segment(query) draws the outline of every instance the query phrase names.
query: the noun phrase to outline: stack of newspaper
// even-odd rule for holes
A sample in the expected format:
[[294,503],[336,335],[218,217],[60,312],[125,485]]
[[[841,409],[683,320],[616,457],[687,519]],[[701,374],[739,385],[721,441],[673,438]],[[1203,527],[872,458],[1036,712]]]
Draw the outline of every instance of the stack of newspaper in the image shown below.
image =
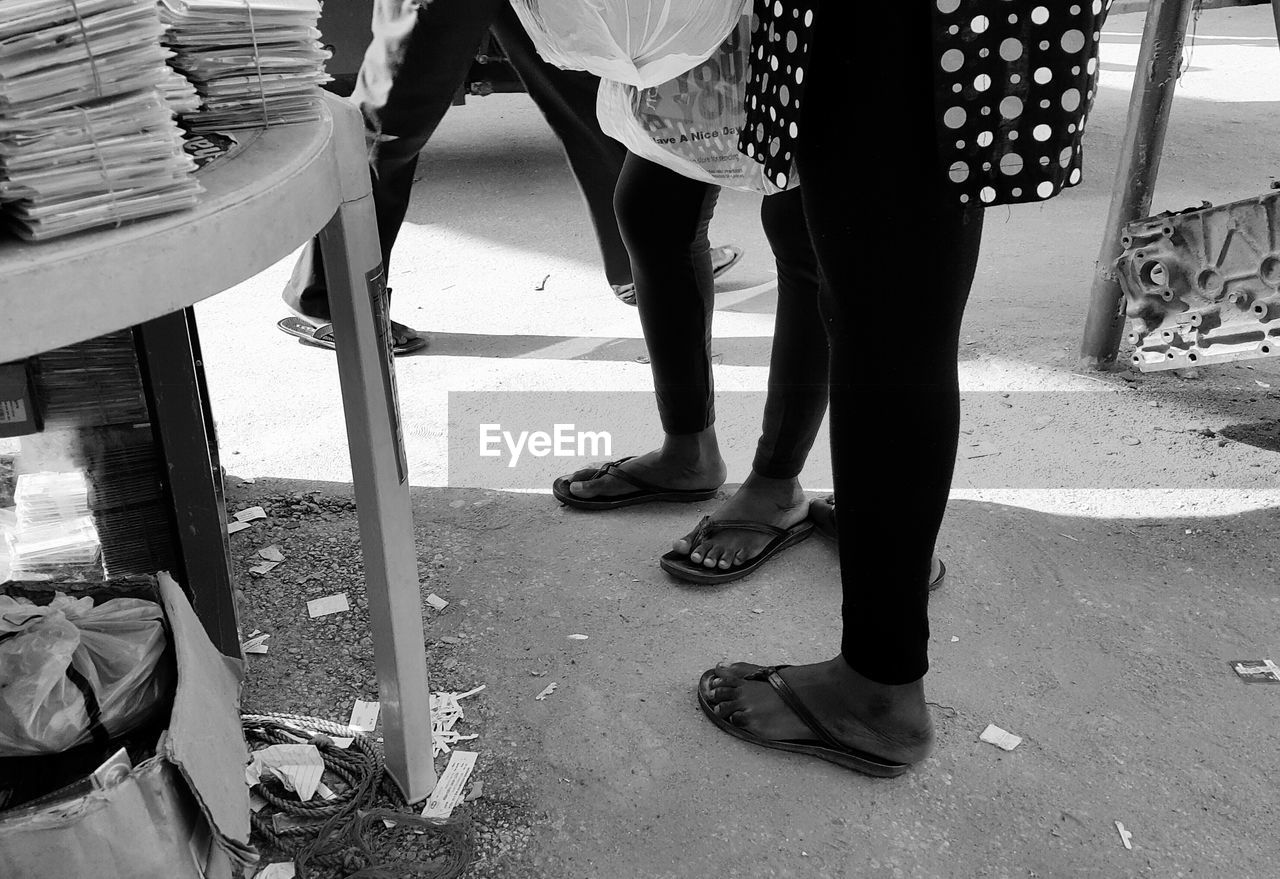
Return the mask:
[[160,0],[161,17],[169,30],[163,41],[177,53],[171,63],[194,83],[204,103],[203,109],[183,117],[183,123],[195,131],[232,130],[319,119],[319,86],[332,78],[323,70],[330,53],[320,44],[317,23],[320,13],[319,0]]
[[194,163],[182,150],[182,138],[170,108],[157,88],[170,74],[165,62],[169,54],[158,42],[163,31],[154,0],[5,0],[0,3],[0,213],[22,238],[40,240],[193,206],[201,189],[192,175]]
[[194,85],[181,73],[173,67],[167,67],[168,73],[158,87],[173,113],[178,116],[184,116],[195,113],[202,105],[202,101]]

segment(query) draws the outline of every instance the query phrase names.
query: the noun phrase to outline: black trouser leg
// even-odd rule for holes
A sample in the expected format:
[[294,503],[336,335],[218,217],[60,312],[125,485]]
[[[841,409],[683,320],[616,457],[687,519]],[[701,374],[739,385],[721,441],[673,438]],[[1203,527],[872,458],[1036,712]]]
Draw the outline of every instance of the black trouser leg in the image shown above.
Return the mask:
[[[919,679],[927,672],[927,587],[934,544],[945,511],[957,447],[959,420],[957,350],[960,327],[977,260],[983,217],[943,198],[932,180],[934,138],[930,91],[914,89],[929,74],[928,6],[880,8],[876,32],[891,46],[921,46],[882,74],[900,87],[872,99],[865,116],[900,143],[892,169],[865,169],[852,156],[846,139],[848,86],[856,81],[852,54],[839,49],[840,31],[818,29],[812,50],[797,159],[804,206],[824,282],[822,305],[831,345],[830,409],[843,597],[842,655],[854,670],[880,684],[903,684]],[[886,317],[889,302],[911,302],[909,330]]]
[[[374,205],[385,272],[410,201],[418,158],[462,86],[486,30],[494,26],[528,90],[563,143],[589,207],[611,284],[631,281],[629,262],[612,214],[613,191],[625,150],[601,132],[596,118],[594,94],[598,80],[588,74],[558,69],[538,59],[508,4],[502,0],[436,0],[423,6],[407,0],[374,0],[373,39],[364,58],[351,99],[360,107],[367,130]],[[310,317],[328,320],[327,290],[318,248],[313,240],[302,253],[283,297],[290,307]]]
[[659,413],[665,434],[684,435],[700,432],[715,423],[710,351],[714,297],[708,230],[720,188],[690,179],[632,154],[627,155],[617,187],[614,203],[620,229],[629,252],[635,278],[639,314],[650,357]]
[[782,479],[794,478],[801,472],[818,432],[827,407],[829,354],[826,332],[819,311],[819,280],[816,257],[805,220],[801,192],[797,189],[763,198],[761,213],[762,223],[776,261],[778,278],[778,300],[762,430],[753,464],[753,471],[760,476]]
[[[448,110],[469,69],[482,38],[503,4],[502,0],[437,0],[425,6],[403,0],[374,0],[373,37],[363,61],[351,100],[359,106],[365,121],[374,205],[385,272],[410,200],[418,155]],[[290,307],[311,318],[329,319],[326,283],[318,246],[313,239],[302,252],[283,297]]]
[[603,258],[606,277],[611,285],[629,284],[633,280],[629,257],[620,233],[614,211],[614,193],[627,151],[623,145],[601,131],[596,112],[596,100],[600,80],[590,73],[560,69],[542,60],[511,6],[504,3],[494,22],[493,31],[525,87],[560,140],[571,169],[586,202]]

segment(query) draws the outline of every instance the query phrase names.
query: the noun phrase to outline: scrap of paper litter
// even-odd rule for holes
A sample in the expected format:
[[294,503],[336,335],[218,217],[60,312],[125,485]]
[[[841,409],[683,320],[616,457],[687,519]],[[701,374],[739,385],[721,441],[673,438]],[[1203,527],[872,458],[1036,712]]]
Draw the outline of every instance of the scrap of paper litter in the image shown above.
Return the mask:
[[240,522],[250,522],[259,519],[266,519],[267,515],[264,509],[260,506],[253,506],[240,511],[234,514],[233,518]]
[[283,782],[286,788],[297,793],[300,800],[306,802],[313,796],[321,779],[324,768],[323,758],[316,747],[310,744],[275,744],[252,753],[253,760],[263,769],[270,771]]
[[375,701],[367,701],[355,699],[347,727],[365,732],[372,732],[376,726],[381,702]]
[[980,735],[980,740],[994,745],[1008,751],[1012,751],[1021,743],[1023,739],[993,724],[989,724]]
[[226,528],[227,534],[233,534],[245,529],[251,527],[250,523],[239,521],[232,521],[227,524]]
[[548,696],[555,692],[557,688],[557,682],[551,682],[538,694],[534,698],[539,701],[543,700]]
[[316,792],[323,800],[329,801],[337,799],[337,794],[330,789],[323,782],[317,783]]
[[449,602],[434,593],[430,593],[426,598],[426,602],[431,606],[437,610],[442,610],[448,606]]
[[573,640],[586,640],[590,637],[585,634],[579,634],[575,633],[567,636],[568,639]]
[[293,861],[288,862],[279,862],[266,865],[256,876],[255,879],[293,879],[296,875],[296,867]]
[[436,785],[421,815],[428,818],[448,818],[463,796],[466,784],[473,770],[478,753],[465,751],[453,751],[449,763]]
[[1125,828],[1122,822],[1116,820],[1114,823],[1117,830],[1126,849],[1132,850],[1131,840],[1132,836],[1131,832]]
[[285,557],[282,551],[278,545],[271,545],[258,550],[258,555],[265,560],[278,563],[284,561]]
[[315,618],[333,613],[344,612],[350,609],[346,593],[344,592],[308,601],[307,606],[310,617]]
[[1280,665],[1269,659],[1243,659],[1233,661],[1229,664],[1235,672],[1245,683],[1280,683]]
[[241,644],[241,649],[243,653],[256,654],[266,654],[269,648],[265,642],[271,637],[269,634],[262,634],[250,638]]
[[463,711],[458,701],[485,690],[485,685],[481,685],[471,690],[462,693],[440,692],[431,694],[429,702],[432,730],[433,757],[450,752],[451,748],[459,742],[478,738],[478,734],[464,735],[454,730],[458,721],[463,720]]
[[263,562],[253,566],[251,566],[249,570],[253,573],[260,574],[264,574],[269,572],[278,566],[279,562]]

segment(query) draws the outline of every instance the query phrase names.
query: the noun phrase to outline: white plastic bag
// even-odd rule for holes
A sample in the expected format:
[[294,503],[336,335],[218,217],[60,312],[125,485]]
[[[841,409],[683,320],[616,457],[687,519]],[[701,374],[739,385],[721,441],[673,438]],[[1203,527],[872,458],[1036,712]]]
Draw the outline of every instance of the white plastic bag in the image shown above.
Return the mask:
[[714,52],[748,7],[749,0],[552,0],[511,0],[513,7],[543,60],[562,68],[588,71],[600,77],[644,88],[662,83],[696,66]]
[[113,598],[95,607],[91,598],[72,598],[59,592],[48,606],[37,605],[25,599],[0,596],[0,756],[58,753],[92,739],[89,707],[81,687],[87,687],[100,712],[99,720],[106,733],[114,737],[140,725],[166,704],[173,682],[171,665],[162,661],[167,644],[162,609],[158,603],[134,598]]
[[[660,85],[640,89],[625,83],[602,79],[597,100],[597,114],[603,131],[625,145],[629,151],[692,179],[736,189],[772,195],[781,190],[764,175],[763,166],[737,149],[739,133],[746,120],[745,96],[749,75],[751,16],[745,14],[719,47],[697,66]],[[789,175],[789,187],[798,184],[797,174]]]

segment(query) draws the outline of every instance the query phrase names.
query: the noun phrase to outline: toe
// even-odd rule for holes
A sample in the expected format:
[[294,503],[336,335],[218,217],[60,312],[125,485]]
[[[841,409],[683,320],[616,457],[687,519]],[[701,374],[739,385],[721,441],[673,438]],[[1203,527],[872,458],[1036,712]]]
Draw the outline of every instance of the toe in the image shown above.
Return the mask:
[[700,562],[701,558],[701,546],[695,543],[699,530],[695,528],[682,537],[675,540],[672,545],[674,552],[683,555],[689,555],[692,561],[696,563]]
[[749,676],[759,670],[761,666],[752,663],[742,662],[733,663],[723,662],[717,664],[714,670],[716,678],[722,683],[735,684],[744,680]]
[[718,566],[722,551],[721,547],[714,545],[708,545],[703,554],[703,561],[702,563],[705,568],[714,568]]

